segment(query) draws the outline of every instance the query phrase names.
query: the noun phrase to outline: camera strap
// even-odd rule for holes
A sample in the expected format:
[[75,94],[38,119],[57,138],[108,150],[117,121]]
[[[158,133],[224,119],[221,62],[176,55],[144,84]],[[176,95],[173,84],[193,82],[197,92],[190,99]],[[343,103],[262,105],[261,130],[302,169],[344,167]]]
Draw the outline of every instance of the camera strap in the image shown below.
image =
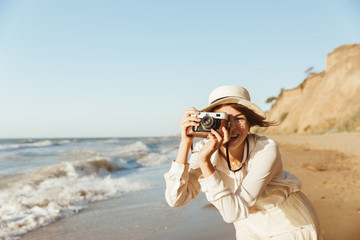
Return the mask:
[[247,136],[245,140],[246,141],[246,145],[247,153],[245,161],[241,163],[241,167],[240,168],[235,170],[231,170],[231,166],[229,158],[228,143],[226,145],[226,158],[228,165],[229,170],[233,172],[235,172],[239,171],[243,168],[244,164],[245,166],[249,157],[249,142]]

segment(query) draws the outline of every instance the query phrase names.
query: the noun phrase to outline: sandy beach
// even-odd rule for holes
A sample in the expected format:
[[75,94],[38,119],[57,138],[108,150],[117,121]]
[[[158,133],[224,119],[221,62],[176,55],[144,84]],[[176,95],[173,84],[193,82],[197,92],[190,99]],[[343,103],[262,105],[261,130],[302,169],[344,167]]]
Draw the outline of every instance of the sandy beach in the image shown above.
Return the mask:
[[[235,239],[235,232],[232,224],[226,224],[221,218],[217,210],[209,205],[203,194],[182,208],[169,208],[164,199],[164,192],[165,184],[162,175],[168,170],[169,164],[151,170],[156,183],[152,188],[139,192],[132,192],[109,200],[93,203],[81,213],[35,230],[25,235],[20,239],[119,239],[128,240],[147,239],[151,240],[180,239],[206,239],[211,240],[224,239]],[[309,197],[317,211],[322,228],[322,233],[325,240],[336,240],[340,239],[355,240],[360,238],[360,183],[359,179],[360,169],[360,133],[336,133],[321,135],[277,135],[269,136],[279,143],[285,169],[292,172],[302,180],[304,193]]]

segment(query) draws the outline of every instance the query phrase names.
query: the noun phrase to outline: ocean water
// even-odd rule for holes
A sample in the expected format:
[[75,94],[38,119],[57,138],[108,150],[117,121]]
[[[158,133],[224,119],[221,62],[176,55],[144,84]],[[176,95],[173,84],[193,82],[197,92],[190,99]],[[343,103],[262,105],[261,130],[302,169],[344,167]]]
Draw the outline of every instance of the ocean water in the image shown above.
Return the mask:
[[17,239],[28,232],[37,228],[73,215],[78,214],[92,202],[117,197],[132,191],[140,191],[152,187],[151,181],[145,177],[147,172],[156,167],[168,165],[175,157],[179,141],[178,137],[163,137],[159,138],[123,138],[101,139],[34,139],[0,140],[0,239]]

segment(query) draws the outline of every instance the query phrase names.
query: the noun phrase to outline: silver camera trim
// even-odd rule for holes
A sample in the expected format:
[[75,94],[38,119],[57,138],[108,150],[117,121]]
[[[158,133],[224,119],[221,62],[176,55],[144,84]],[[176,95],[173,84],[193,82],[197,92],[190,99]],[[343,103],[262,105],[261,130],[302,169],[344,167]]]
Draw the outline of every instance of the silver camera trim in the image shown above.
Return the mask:
[[211,112],[200,112],[200,114],[198,115],[191,115],[196,117],[198,118],[202,118],[206,116],[210,116],[216,119],[228,119],[228,116],[226,112],[217,113]]

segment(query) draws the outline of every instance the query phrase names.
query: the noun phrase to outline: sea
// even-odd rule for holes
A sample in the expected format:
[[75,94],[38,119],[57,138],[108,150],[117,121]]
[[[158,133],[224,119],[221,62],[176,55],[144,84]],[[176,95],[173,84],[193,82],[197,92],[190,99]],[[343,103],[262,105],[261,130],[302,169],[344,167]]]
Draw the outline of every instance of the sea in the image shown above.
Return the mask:
[[153,184],[147,173],[152,169],[166,166],[170,166],[170,162],[175,158],[180,137],[149,137],[147,138],[109,138],[83,139],[79,138],[59,139],[0,139],[0,239],[18,239],[25,234],[35,229],[82,212],[93,202],[121,196],[129,192],[140,191],[151,188]]

